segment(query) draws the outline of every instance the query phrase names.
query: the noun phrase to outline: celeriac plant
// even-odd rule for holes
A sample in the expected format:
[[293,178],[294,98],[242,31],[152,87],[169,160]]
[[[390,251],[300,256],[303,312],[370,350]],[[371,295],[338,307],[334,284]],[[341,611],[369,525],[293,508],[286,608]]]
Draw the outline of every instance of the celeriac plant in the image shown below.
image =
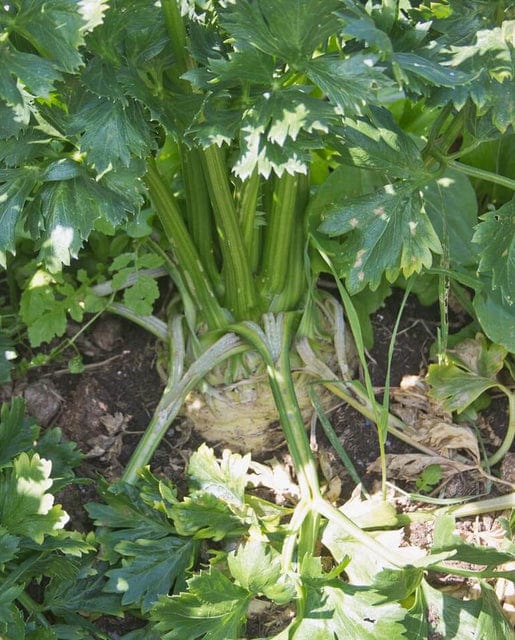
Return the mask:
[[[101,292],[110,297],[106,307],[143,324],[169,345],[168,383],[155,415],[124,473],[124,480],[133,484],[192,389],[205,377],[213,385],[266,375],[297,474],[300,493],[287,562],[314,554],[322,516],[398,567],[396,557],[322,497],[291,370],[303,364],[292,345],[303,343],[313,378],[334,350],[342,377],[349,376],[341,306],[316,286],[321,272],[334,274],[364,364],[364,354],[359,317],[379,303],[390,284],[430,270],[444,293],[454,281],[475,291],[471,307],[488,337],[513,351],[513,333],[498,331],[499,319],[507,327],[512,316],[513,243],[504,232],[512,222],[514,179],[463,160],[484,144],[511,145],[512,23],[503,2],[455,1],[427,4],[398,0],[366,3],[348,0],[135,1],[21,0],[1,5],[0,16],[2,65],[0,73],[0,253],[12,279],[16,251],[29,245],[37,257],[32,275],[25,283],[19,310],[35,346],[65,331],[67,313],[75,320],[102,310]],[[171,276],[177,295],[171,304],[169,325],[149,314],[157,296],[156,269]],[[478,211],[470,178],[499,186],[474,233]],[[91,267],[81,250],[86,241],[93,251],[111,235],[111,265]],[[71,284],[68,267],[77,256],[86,261]],[[386,434],[381,416],[375,411],[383,447]],[[316,582],[319,567],[305,568]],[[101,290],[91,287],[100,272]],[[482,250],[479,258],[471,248],[473,242]],[[374,393],[366,377],[370,402]]]

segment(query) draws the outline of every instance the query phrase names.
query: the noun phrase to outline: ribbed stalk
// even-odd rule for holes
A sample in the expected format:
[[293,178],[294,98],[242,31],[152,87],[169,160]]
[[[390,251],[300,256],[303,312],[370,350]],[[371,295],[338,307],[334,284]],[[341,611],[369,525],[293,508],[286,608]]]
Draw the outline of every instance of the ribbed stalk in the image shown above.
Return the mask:
[[178,260],[178,266],[187,284],[190,291],[210,329],[221,329],[227,326],[227,318],[216,297],[208,276],[187,229],[178,206],[173,195],[161,177],[153,159],[150,159],[147,164],[147,172],[145,179],[149,189],[149,194],[170,244],[173,248]]
[[253,273],[258,269],[259,262],[262,228],[256,225],[257,217],[256,219],[260,182],[260,177],[257,171],[253,171],[255,172],[245,181],[241,185],[238,210],[238,217],[242,231],[244,245],[246,250],[251,271]]
[[281,293],[289,277],[288,266],[292,237],[292,231],[296,224],[302,224],[297,218],[297,210],[296,206],[298,177],[285,173],[278,180],[274,191],[272,205],[268,215],[263,252],[263,258],[261,272],[262,291],[265,296]]
[[215,288],[217,295],[223,296],[224,287],[216,263],[212,213],[206,185],[202,170],[202,163],[199,149],[189,149],[181,144],[181,160],[187,213],[186,220],[192,239],[199,254],[202,258],[203,264]]
[[189,65],[189,55],[187,49],[187,38],[183,20],[179,8],[177,0],[161,0],[161,4],[167,29],[170,37],[170,42],[178,69],[179,76],[187,70]]
[[169,370],[169,382],[151,420],[124,470],[122,480],[132,485],[136,482],[139,470],[148,464],[164,436],[183,405],[187,396],[212,369],[228,358],[239,353],[243,350],[242,343],[234,334],[226,334],[196,359],[183,376],[182,374],[182,360],[184,353],[184,348],[182,344],[182,335],[173,335],[171,342],[171,354]]
[[223,267],[222,271],[225,284],[225,299],[226,305],[233,314],[236,320],[249,319],[256,315],[258,304],[258,300],[254,282],[252,276],[244,242],[237,215],[233,196],[230,187],[227,175],[227,168],[221,150],[214,145],[204,150],[206,179],[216,222],[223,262]]

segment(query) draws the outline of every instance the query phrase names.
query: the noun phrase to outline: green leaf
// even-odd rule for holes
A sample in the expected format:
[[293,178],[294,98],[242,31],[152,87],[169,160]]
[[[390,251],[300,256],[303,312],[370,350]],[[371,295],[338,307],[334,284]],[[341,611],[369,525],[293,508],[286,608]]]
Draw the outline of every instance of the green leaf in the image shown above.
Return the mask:
[[293,64],[299,64],[311,57],[314,50],[325,42],[326,38],[334,33],[334,22],[337,18],[333,13],[340,4],[334,0],[260,0],[253,2],[246,0],[239,0],[222,13],[222,22],[232,35],[245,44],[250,45],[272,56],[276,55]]
[[27,536],[39,544],[43,543],[45,535],[56,535],[59,530],[63,528],[69,518],[60,505],[53,506],[54,502],[53,496],[46,491],[52,487],[53,482],[50,477],[51,469],[51,462],[42,458],[37,454],[30,456],[22,452],[13,462],[12,469],[5,469],[0,472],[0,522],[11,534]]
[[227,559],[229,570],[239,586],[256,595],[263,595],[279,604],[284,604],[291,601],[296,595],[295,583],[288,576],[283,574],[280,555],[267,544],[258,540],[251,540],[245,544],[243,544],[235,551],[230,553]]
[[104,568],[101,564],[96,566],[92,564],[90,559],[86,558],[82,564],[75,565],[72,574],[66,578],[52,579],[45,590],[44,597],[44,607],[60,618],[71,622],[75,619],[84,633],[89,626],[84,617],[75,612],[90,612],[96,615],[102,614],[110,616],[123,616],[123,610],[121,606],[119,597],[105,592],[106,579],[103,573]]
[[1,43],[0,48],[0,53],[3,63],[0,69],[0,97],[4,98],[10,105],[23,104],[24,98],[17,87],[17,78],[21,83],[34,97],[48,98],[56,80],[60,79],[61,75],[51,62],[31,53],[25,53],[18,51],[8,43]]
[[247,474],[250,462],[250,454],[243,456],[224,450],[220,461],[217,460],[213,450],[203,443],[197,451],[192,454],[188,465],[187,474],[192,488],[201,490],[223,499],[229,504],[240,506],[244,505],[244,493],[247,482]]
[[223,495],[218,496],[206,491],[194,491],[190,497],[185,497],[183,501],[170,507],[167,511],[172,518],[177,532],[183,536],[193,536],[198,539],[211,539],[218,541],[228,536],[235,537],[242,535],[247,531],[250,523],[248,516],[248,509],[243,506],[228,502]]
[[198,638],[205,640],[234,640],[239,638],[251,595],[245,590],[237,586],[219,571],[211,570],[196,575],[188,581],[188,591],[175,596],[160,598],[151,611],[151,618],[155,623],[156,629],[167,634],[162,636],[168,640],[194,640]]
[[101,527],[97,536],[103,547],[104,556],[113,563],[121,557],[115,549],[119,543],[137,542],[139,540],[158,540],[173,536],[176,532],[170,521],[161,509],[147,503],[142,495],[141,489],[119,481],[101,489],[102,495],[107,504],[93,503],[88,503],[85,508],[97,527]]
[[489,389],[497,386],[499,384],[490,378],[485,378],[470,372],[465,371],[453,364],[431,364],[428,371],[427,379],[431,387],[431,395],[441,401],[444,408],[449,411],[455,411],[462,412],[483,393]]
[[15,14],[5,21],[0,16],[0,25],[7,24],[9,31],[17,34],[30,43],[42,58],[51,60],[57,68],[68,73],[74,73],[82,62],[82,58],[78,50],[83,43],[83,29],[85,22],[79,11],[78,3],[74,0],[55,0],[50,5],[44,0],[32,0],[28,2],[15,3]]
[[[100,181],[84,176],[57,182],[47,182],[39,192],[35,208],[31,212],[30,224],[35,236],[41,234],[41,257],[53,272],[61,268],[61,263],[69,264],[72,257],[76,257],[83,243],[95,226],[95,222],[102,219],[115,226],[124,220],[128,213],[133,213],[139,208],[140,198],[137,192],[139,179],[130,169],[127,173],[120,171],[114,176],[107,175]],[[131,175],[132,179],[130,184],[124,184]]]
[[511,638],[515,638],[515,634],[512,626],[506,618],[497,596],[493,588],[484,581],[480,581],[481,590],[480,607],[476,632],[476,637],[481,638],[487,638],[490,640],[505,640]]
[[134,283],[124,291],[123,299],[126,306],[140,316],[146,316],[152,314],[154,302],[159,298],[160,292],[155,278],[145,275],[139,275]]
[[74,476],[73,470],[83,461],[83,455],[78,449],[76,443],[69,441],[63,439],[62,429],[57,428],[46,428],[40,438],[38,438],[35,448],[41,457],[46,459],[51,460],[53,476],[60,479],[66,478],[68,479]]
[[305,593],[305,603],[301,618],[290,625],[288,638],[292,640],[326,640],[331,637],[340,640],[374,640],[378,638],[405,639],[403,622],[405,611],[398,603],[381,603],[382,597],[370,590],[362,590],[358,587],[354,587],[339,580],[329,580],[322,572],[320,558],[311,558],[308,563],[304,561],[302,574]]
[[433,489],[435,485],[439,483],[442,477],[443,473],[441,466],[437,464],[430,464],[425,468],[420,476],[416,478],[415,483],[419,491],[424,492],[429,491]]
[[422,188],[424,206],[434,228],[443,245],[451,265],[464,267],[477,264],[477,253],[471,243],[474,227],[477,223],[477,201],[476,194],[467,176],[455,171],[448,170],[442,177],[429,183]]
[[338,146],[343,161],[365,169],[375,169],[396,177],[412,177],[418,171],[422,174],[422,158],[415,142],[397,125],[389,112],[385,109],[377,109],[370,107],[370,120],[352,120],[346,117],[343,127],[338,130],[338,136],[343,138],[343,146]]
[[[392,44],[390,39],[386,33],[377,27],[373,20],[363,11],[362,17],[354,17],[350,14],[344,13],[345,21],[343,28],[343,33],[365,43],[374,50],[383,53],[391,53],[392,49]],[[361,8],[359,5],[351,8],[356,11]]]
[[392,57],[393,63],[402,69],[409,77],[414,76],[418,76],[424,80],[436,86],[454,87],[457,85],[464,84],[470,80],[472,76],[456,69],[441,64],[424,56],[409,52],[411,53],[394,53]]
[[20,221],[25,204],[31,193],[37,183],[37,172],[28,168],[27,170],[14,170],[9,180],[0,185],[0,264],[5,267],[5,260],[1,260],[1,254],[8,251],[14,254],[15,250],[16,228]]
[[482,329],[487,336],[493,342],[503,346],[511,353],[515,353],[515,327],[513,305],[509,305],[503,298],[499,289],[495,290],[490,290],[485,286],[482,291],[478,291],[473,300],[473,306]]
[[80,147],[87,155],[88,164],[94,166],[98,174],[102,174],[110,169],[119,165],[126,167],[130,164],[132,155],[140,158],[145,157],[153,146],[152,140],[144,111],[140,104],[133,100],[126,100],[126,105],[119,101],[113,102],[109,99],[96,96],[88,95],[73,117],[68,128],[68,134],[80,134]]
[[511,306],[514,302],[513,296],[515,289],[515,197],[511,200],[495,211],[490,211],[480,217],[481,221],[477,227],[472,240],[479,245],[480,254],[479,271],[485,273],[492,273],[492,289],[499,289],[506,302]]
[[128,606],[135,605],[141,608],[143,613],[147,613],[159,596],[168,594],[174,585],[177,592],[177,587],[184,587],[184,575],[191,568],[196,556],[197,545],[195,541],[174,536],[168,536],[157,540],[139,539],[135,541],[120,541],[114,550],[122,556],[122,566],[105,572],[109,579],[104,589],[108,592],[122,594],[122,604]]
[[496,597],[494,602],[489,587],[487,595],[481,582],[482,595],[478,600],[462,601],[430,586],[427,582],[423,581],[421,588],[417,593],[415,604],[410,610],[406,620],[406,637],[420,640],[433,637],[454,638],[461,640],[475,640],[482,639],[503,640],[512,639],[514,635],[512,629],[502,613]]
[[3,403],[0,410],[0,468],[6,465],[18,454],[31,448],[39,433],[39,428],[24,417],[25,404],[22,398],[17,397],[12,400],[10,404]]
[[424,209],[420,193],[413,183],[407,182],[387,185],[376,192],[342,202],[337,202],[325,215],[318,231],[333,236],[347,234],[342,250],[346,252],[352,264],[347,274],[347,283],[350,293],[356,293],[368,284],[372,290],[378,288],[384,273],[390,282],[394,281],[401,272],[406,278],[425,267],[430,267],[432,262],[432,252],[441,253],[441,244]]
[[[20,546],[20,541],[19,537],[9,534],[5,528],[0,527],[0,575],[3,569],[2,565],[12,560],[16,555]],[[0,611],[1,609],[1,603],[0,605]]]
[[436,518],[431,553],[438,553],[442,551],[455,551],[452,557],[452,561],[459,561],[481,565],[494,566],[512,562],[515,556],[515,551],[500,551],[495,548],[475,545],[465,542],[460,536],[455,534],[456,526],[455,518],[451,515],[441,515]]
[[419,586],[423,578],[424,572],[422,568],[407,566],[401,570],[385,568],[377,574],[372,586],[375,591],[383,596],[385,601],[402,601],[409,597]]
[[343,59],[329,54],[313,58],[305,64],[305,70],[310,80],[324,92],[332,103],[345,115],[361,114],[366,104],[377,104],[378,100],[376,96],[378,87],[388,86],[388,80],[382,73],[374,68],[376,57],[371,54],[367,55],[356,53],[351,58]]

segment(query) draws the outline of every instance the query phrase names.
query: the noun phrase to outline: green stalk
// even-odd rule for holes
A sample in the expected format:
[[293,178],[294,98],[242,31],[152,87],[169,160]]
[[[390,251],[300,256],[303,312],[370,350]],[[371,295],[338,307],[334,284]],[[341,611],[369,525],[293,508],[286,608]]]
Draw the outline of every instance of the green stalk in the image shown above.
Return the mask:
[[304,253],[304,233],[301,225],[294,225],[291,231],[289,257],[286,273],[287,277],[284,287],[280,294],[274,297],[270,304],[270,311],[274,313],[285,311],[292,311],[296,309],[298,304],[306,290],[307,286],[306,276],[303,263]]
[[256,225],[257,219],[256,220],[260,182],[260,177],[258,172],[254,171],[250,177],[242,183],[239,196],[238,216],[242,231],[243,239],[250,266],[252,272],[257,271],[260,253],[260,242],[262,231],[260,227]]
[[[245,322],[234,325],[230,328],[242,337],[258,351],[266,364],[268,377],[285,436],[296,470],[302,498],[309,500],[320,493],[316,465],[312,455],[305,429],[304,422],[296,397],[291,374],[289,355],[293,331],[293,324],[296,320],[296,313],[280,314],[277,320],[277,326],[273,326],[269,315],[267,334],[271,336],[272,340],[267,339],[267,336],[258,325],[250,322]],[[276,343],[280,339],[280,348]]]
[[377,425],[381,465],[381,480],[383,500],[386,500],[386,483],[387,479],[386,456],[385,445],[388,432],[389,400],[390,391],[391,369],[395,344],[401,318],[410,292],[415,278],[411,278],[408,282],[396,319],[392,333],[389,346],[387,360],[387,368],[384,389],[383,401]]
[[207,189],[203,175],[200,151],[194,148],[188,149],[181,145],[180,151],[187,212],[186,221],[193,241],[218,295],[223,295],[223,286],[217,266],[214,252],[213,223],[212,214]]
[[297,320],[295,313],[279,314],[276,322],[271,318],[271,314],[264,317],[267,328],[266,334],[254,323],[246,322],[235,325],[231,328],[252,345],[264,359],[270,384],[290,453],[294,462],[301,494],[301,502],[311,504],[312,509],[301,509],[304,515],[299,540],[299,558],[308,553],[313,555],[319,524],[312,511],[329,520],[337,522],[347,534],[351,536],[395,566],[402,566],[396,555],[355,524],[344,514],[325,500],[320,491],[316,466],[309,444],[304,423],[294,389],[289,358],[294,324]]
[[[451,160],[446,162],[447,166],[457,170],[465,175],[497,184],[512,190],[515,190],[515,180],[505,176],[501,175],[482,169],[461,163],[455,160]],[[442,161],[446,160],[442,156]]]
[[230,188],[225,161],[219,147],[213,145],[203,151],[206,179],[215,217],[218,231],[223,262],[223,276],[225,283],[225,300],[227,306],[237,320],[252,318],[258,309],[258,299],[243,238],[236,211],[234,199]]
[[179,269],[188,285],[191,295],[197,302],[201,312],[210,329],[221,329],[227,326],[227,317],[217,299],[201,260],[188,232],[175,198],[163,180],[157,168],[154,160],[150,159],[147,164],[147,173],[145,179],[149,189],[149,194],[167,237],[177,257]]
[[179,72],[178,76],[182,75],[189,67],[190,57],[187,50],[187,37],[182,16],[181,16],[177,0],[161,0],[161,4],[167,29],[170,37],[170,42]]
[[226,334],[204,352],[189,368],[183,376],[181,359],[184,355],[183,339],[180,325],[176,325],[174,333],[170,342],[170,352],[169,381],[151,420],[124,470],[122,480],[130,484],[136,483],[139,470],[148,464],[164,436],[183,405],[188,394],[213,368],[228,358],[241,352],[243,348],[241,341],[233,334]]
[[487,461],[487,465],[490,467],[494,465],[498,462],[510,451],[515,435],[515,393],[512,392],[507,388],[499,384],[499,387],[505,394],[508,398],[509,405],[508,412],[509,420],[507,432],[501,445],[497,451]]
[[292,229],[301,222],[297,220],[297,210],[296,205],[298,180],[297,176],[285,173],[277,180],[277,184],[273,194],[272,206],[267,221],[263,251],[263,257],[261,271],[262,290],[265,295],[278,294],[283,290],[289,276],[288,264],[292,237],[291,239]]

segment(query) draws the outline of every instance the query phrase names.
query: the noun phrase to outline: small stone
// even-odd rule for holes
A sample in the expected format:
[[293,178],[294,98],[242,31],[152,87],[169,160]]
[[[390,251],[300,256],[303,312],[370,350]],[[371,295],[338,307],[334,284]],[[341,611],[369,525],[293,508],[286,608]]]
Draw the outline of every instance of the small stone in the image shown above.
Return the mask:
[[62,400],[54,385],[49,381],[38,381],[28,385],[24,392],[27,413],[34,418],[39,425],[44,427],[48,425],[57,414],[61,406]]

